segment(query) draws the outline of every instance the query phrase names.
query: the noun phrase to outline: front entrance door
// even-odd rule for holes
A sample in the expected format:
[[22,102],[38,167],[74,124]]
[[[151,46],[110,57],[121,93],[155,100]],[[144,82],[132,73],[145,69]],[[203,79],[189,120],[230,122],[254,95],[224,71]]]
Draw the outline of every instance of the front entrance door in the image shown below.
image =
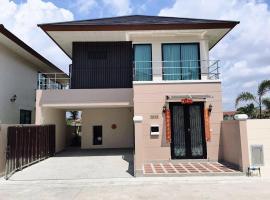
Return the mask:
[[171,149],[171,155],[173,159],[201,159],[207,157],[206,150],[206,143],[204,131],[203,107],[203,103],[198,102],[198,103],[187,104],[175,103],[170,103],[171,117],[172,134]]

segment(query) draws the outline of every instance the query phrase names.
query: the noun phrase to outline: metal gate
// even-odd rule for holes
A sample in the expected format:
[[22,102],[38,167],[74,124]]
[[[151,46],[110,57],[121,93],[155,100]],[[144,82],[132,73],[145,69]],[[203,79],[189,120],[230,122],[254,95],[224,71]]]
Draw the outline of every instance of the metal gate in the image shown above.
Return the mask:
[[6,171],[5,178],[8,179],[15,171],[20,170],[34,163],[54,155],[55,153],[55,125],[42,125],[38,126],[34,125],[34,126],[28,125],[30,126],[24,126],[22,127],[18,126],[14,126],[8,127],[7,136],[7,140],[6,163]]

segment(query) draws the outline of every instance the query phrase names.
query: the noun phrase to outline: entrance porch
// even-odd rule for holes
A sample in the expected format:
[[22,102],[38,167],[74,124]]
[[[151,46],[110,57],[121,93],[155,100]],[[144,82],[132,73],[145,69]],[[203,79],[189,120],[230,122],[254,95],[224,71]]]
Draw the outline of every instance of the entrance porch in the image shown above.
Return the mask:
[[194,160],[189,162],[189,161],[174,160],[170,162],[156,162],[148,163],[144,164],[143,169],[143,176],[214,176],[239,175],[243,175],[245,174],[239,171],[233,166],[228,164],[224,164],[217,162],[209,162],[201,160]]

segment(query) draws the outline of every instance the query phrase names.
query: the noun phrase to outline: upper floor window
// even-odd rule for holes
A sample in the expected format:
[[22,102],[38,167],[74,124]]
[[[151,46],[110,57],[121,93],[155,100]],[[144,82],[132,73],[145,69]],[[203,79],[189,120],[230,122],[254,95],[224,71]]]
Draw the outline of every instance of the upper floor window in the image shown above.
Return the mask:
[[200,79],[200,75],[199,52],[199,43],[187,43],[177,44],[174,43],[170,44],[163,44],[162,46],[163,68],[163,80],[196,80]]
[[151,44],[135,44],[134,47],[134,56],[135,74],[135,81],[151,81],[152,79],[152,48]]

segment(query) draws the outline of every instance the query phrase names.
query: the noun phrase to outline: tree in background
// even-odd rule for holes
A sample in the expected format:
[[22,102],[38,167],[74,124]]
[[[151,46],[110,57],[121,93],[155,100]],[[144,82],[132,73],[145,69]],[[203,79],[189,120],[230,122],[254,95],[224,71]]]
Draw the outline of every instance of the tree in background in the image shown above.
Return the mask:
[[258,106],[259,110],[259,118],[262,118],[262,107],[264,104],[267,108],[266,102],[270,102],[267,99],[269,98],[263,98],[263,97],[270,89],[270,80],[263,80],[259,85],[257,91],[257,95],[255,95],[249,92],[243,92],[239,94],[235,101],[235,106],[237,107],[240,102],[246,102],[250,101],[254,103]]
[[246,114],[250,117],[248,118],[256,118],[257,116],[257,110],[253,103],[249,103],[251,104],[247,104],[246,106],[240,107],[237,109],[237,114]]
[[75,136],[72,142],[72,145],[75,146],[80,146],[80,142],[79,129],[79,125],[77,128],[77,121],[79,118],[79,111],[69,111],[70,116],[69,119],[70,121],[71,119],[72,124],[70,125],[74,126],[74,134]]

